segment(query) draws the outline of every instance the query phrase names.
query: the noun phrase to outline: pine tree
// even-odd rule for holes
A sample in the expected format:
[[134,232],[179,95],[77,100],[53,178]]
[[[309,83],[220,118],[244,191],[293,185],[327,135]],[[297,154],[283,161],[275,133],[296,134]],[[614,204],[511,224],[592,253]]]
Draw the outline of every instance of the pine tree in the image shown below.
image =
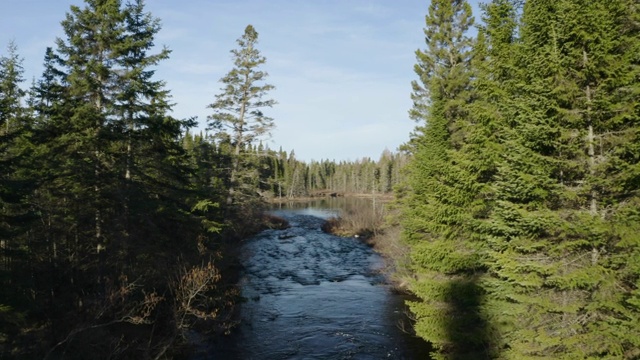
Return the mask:
[[224,86],[216,97],[216,101],[208,106],[215,112],[208,117],[210,129],[216,129],[228,132],[233,148],[233,159],[230,178],[229,196],[227,200],[228,205],[238,200],[243,192],[249,192],[243,188],[247,177],[243,168],[241,159],[243,150],[263,136],[268,135],[275,125],[272,119],[263,114],[263,109],[277,104],[273,99],[263,99],[274,86],[263,83],[268,74],[258,68],[266,62],[266,58],[262,56],[256,46],[258,42],[258,34],[252,25],[248,25],[242,37],[237,40],[239,48],[231,51],[235,67],[220,80]]

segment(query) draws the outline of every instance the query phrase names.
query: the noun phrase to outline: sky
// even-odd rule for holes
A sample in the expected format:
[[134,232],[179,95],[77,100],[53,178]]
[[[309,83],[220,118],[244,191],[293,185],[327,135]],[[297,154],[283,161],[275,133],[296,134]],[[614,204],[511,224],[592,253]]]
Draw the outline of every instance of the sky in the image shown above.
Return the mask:
[[[249,23],[259,32],[258,48],[267,61],[261,69],[270,73],[267,82],[276,88],[270,94],[279,104],[262,112],[274,119],[276,126],[270,138],[263,141],[269,148],[295,152],[296,158],[306,161],[317,160],[353,161],[365,157],[377,160],[384,149],[395,150],[406,141],[416,124],[409,118],[411,83],[417,77],[413,71],[416,50],[425,48],[423,29],[429,4],[427,0],[146,0],[146,10],[161,20],[162,28],[156,38],[156,45],[168,47],[172,52],[169,59],[159,64],[156,70],[156,80],[165,80],[175,103],[172,115],[178,118],[197,117],[200,124],[196,131],[205,131],[207,116],[212,112],[207,107],[221,91],[220,79],[233,68],[230,50],[237,48],[236,41]],[[6,55],[6,48],[10,41],[14,41],[24,62],[26,86],[40,77],[46,46],[55,47],[55,39],[63,36],[61,23],[72,4],[83,6],[83,0],[0,0],[0,55]],[[477,3],[473,0],[474,14],[477,18]]]

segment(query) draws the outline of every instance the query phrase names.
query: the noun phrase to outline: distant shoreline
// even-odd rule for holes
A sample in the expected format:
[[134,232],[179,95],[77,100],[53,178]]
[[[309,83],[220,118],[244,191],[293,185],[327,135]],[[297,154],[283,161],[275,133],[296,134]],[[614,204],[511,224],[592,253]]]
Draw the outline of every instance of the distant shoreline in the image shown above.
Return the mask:
[[266,198],[266,202],[274,204],[293,202],[299,203],[323,199],[332,198],[372,198],[378,199],[384,201],[391,201],[396,197],[390,193],[383,194],[375,193],[377,194],[365,193],[354,193],[332,192],[327,191],[327,192],[313,194],[309,196],[299,197],[280,197]]

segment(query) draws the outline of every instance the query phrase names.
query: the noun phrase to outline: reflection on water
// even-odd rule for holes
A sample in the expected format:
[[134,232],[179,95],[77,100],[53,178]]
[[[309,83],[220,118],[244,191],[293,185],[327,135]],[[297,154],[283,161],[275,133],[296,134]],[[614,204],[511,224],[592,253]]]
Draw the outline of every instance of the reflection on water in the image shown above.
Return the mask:
[[[355,239],[337,237],[323,233],[320,228],[325,219],[335,215],[341,210],[338,206],[353,199],[324,199],[307,206],[294,205],[287,210],[284,206],[273,211],[288,219],[292,227],[285,230],[267,230],[249,240],[243,248],[242,260],[244,269],[241,281],[242,296],[246,299],[241,308],[241,324],[233,333],[198,358],[225,359],[426,359],[426,343],[402,332],[398,325],[405,322],[403,299],[390,291],[379,271],[382,265],[381,258],[368,247]],[[368,199],[354,199],[357,203]]]
[[330,218],[339,216],[341,211],[339,209],[323,208],[318,207],[314,208],[303,208],[292,210],[272,210],[271,213],[283,217],[287,217],[291,214],[305,215],[315,217],[326,220]]
[[326,214],[329,214],[329,217],[339,215],[344,212],[358,212],[365,209],[370,209],[375,206],[378,212],[384,207],[385,202],[379,198],[357,197],[324,197],[302,202],[300,201],[294,201],[284,202],[273,205],[274,211],[281,210],[289,210],[298,213],[321,217],[326,219]]

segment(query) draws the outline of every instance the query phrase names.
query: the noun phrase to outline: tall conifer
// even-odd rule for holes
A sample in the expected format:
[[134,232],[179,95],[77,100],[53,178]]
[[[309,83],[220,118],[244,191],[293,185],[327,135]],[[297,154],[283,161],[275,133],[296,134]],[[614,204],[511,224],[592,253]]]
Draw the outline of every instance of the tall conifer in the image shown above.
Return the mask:
[[22,59],[18,56],[17,47],[12,41],[7,48],[8,55],[0,56],[0,166],[3,170],[0,176],[0,240],[4,242],[3,249],[8,246],[7,242],[9,238],[12,207],[20,203],[20,198],[25,194],[20,189],[19,181],[16,177],[20,158],[20,151],[17,146],[17,142],[20,136],[24,131],[23,117],[25,113],[22,103],[25,93],[20,87],[23,80]]
[[[37,277],[48,284],[36,291],[51,308],[46,311],[52,315],[51,330],[70,322],[65,316],[89,316],[75,321],[96,323],[127,322],[120,317],[135,304],[156,289],[168,290],[168,280],[181,258],[175,254],[194,254],[197,250],[196,235],[201,229],[198,221],[188,213],[195,200],[189,190],[189,173],[186,154],[181,145],[181,129],[192,122],[173,119],[167,114],[170,109],[169,96],[163,82],[154,80],[154,66],[167,57],[168,51],[163,49],[154,54],[154,38],[160,28],[157,20],[144,11],[144,1],[138,0],[123,6],[119,0],[87,0],[84,8],[73,6],[62,23],[65,37],[57,40],[57,54],[49,50],[45,57],[45,73],[34,89],[35,128],[44,180],[33,199],[41,217],[38,241],[48,246],[49,271]],[[127,294],[132,299],[122,304],[111,302],[114,289],[130,286],[130,278],[140,283]],[[76,332],[67,328],[60,331],[75,336]]]
[[[558,358],[633,357],[637,348],[637,327],[631,326],[638,318],[637,309],[628,302],[629,296],[637,288],[635,268],[624,265],[637,256],[638,242],[628,234],[639,225],[633,211],[629,212],[629,205],[636,202],[637,182],[624,177],[625,169],[636,166],[638,157],[628,156],[635,151],[626,146],[637,131],[637,111],[631,107],[637,68],[633,51],[637,43],[637,29],[628,26],[631,1],[600,2],[546,1],[528,1],[524,6],[520,49],[514,53],[519,70],[514,73],[516,81],[509,91],[506,102],[509,106],[498,142],[504,151],[497,159],[491,191],[494,202],[486,219],[479,224],[479,231],[488,244],[488,298],[505,327],[501,334],[506,345],[502,356],[509,358],[554,357]],[[624,178],[625,187],[615,183]]]
[[414,69],[420,80],[412,82],[414,105],[409,115],[419,124],[409,145],[414,156],[408,166],[408,191],[403,200],[403,232],[405,240],[411,245],[411,259],[416,278],[409,287],[421,300],[410,303],[411,311],[416,315],[416,333],[434,345],[437,358],[458,358],[478,354],[488,357],[494,353],[491,343],[491,330],[483,317],[482,310],[484,294],[480,285],[483,275],[480,246],[471,235],[470,221],[482,207],[478,199],[480,189],[477,182],[478,170],[471,162],[466,147],[472,132],[469,114],[469,105],[473,98],[470,86],[472,79],[472,41],[466,34],[473,22],[470,5],[465,1],[432,1],[426,19],[425,33],[427,49],[416,52],[418,62]]
[[264,83],[268,74],[258,68],[267,61],[257,48],[258,40],[258,33],[252,25],[248,25],[245,29],[244,33],[237,41],[239,48],[231,51],[235,67],[219,81],[224,85],[214,102],[208,106],[215,112],[208,117],[209,121],[209,128],[221,130],[230,137],[233,148],[232,166],[230,173],[230,185],[227,203],[230,204],[242,197],[243,193],[253,189],[243,189],[251,179],[251,172],[243,171],[242,166],[241,154],[246,148],[251,146],[260,138],[269,134],[275,126],[273,119],[264,114],[262,110],[273,106],[276,102],[271,99],[264,99],[275,86]]
[[29,274],[26,254],[28,250],[26,246],[25,235],[29,228],[25,199],[30,189],[30,182],[21,167],[28,163],[26,148],[27,125],[23,103],[25,93],[21,88],[23,77],[22,60],[18,54],[17,47],[12,41],[7,48],[7,55],[0,56],[0,250],[0,330],[0,337],[4,339],[13,336],[22,319],[22,313],[29,308]]

